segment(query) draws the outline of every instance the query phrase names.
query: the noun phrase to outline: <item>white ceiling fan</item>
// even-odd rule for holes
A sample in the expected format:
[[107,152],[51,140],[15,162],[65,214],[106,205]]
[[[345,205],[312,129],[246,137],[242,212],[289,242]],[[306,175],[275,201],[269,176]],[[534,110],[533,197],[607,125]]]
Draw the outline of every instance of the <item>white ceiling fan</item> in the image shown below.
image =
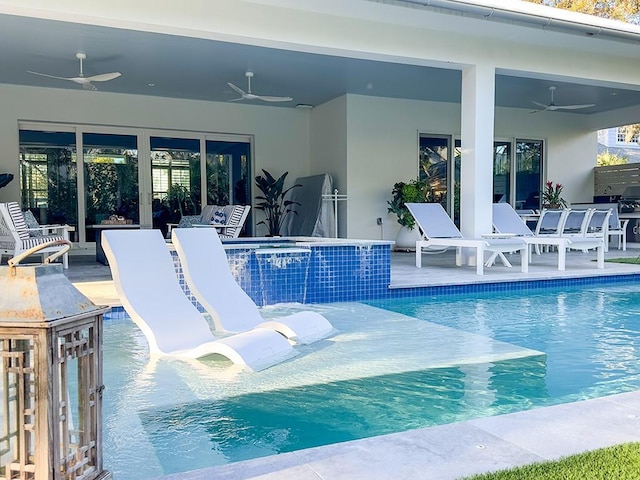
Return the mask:
[[551,100],[549,104],[544,104],[534,101],[531,102],[543,108],[542,110],[536,110],[529,113],[536,113],[542,111],[553,111],[562,109],[567,110],[574,110],[592,107],[596,105],[594,104],[565,105],[556,105],[554,102],[554,93],[557,88],[556,86],[550,86],[549,90],[551,93]]
[[71,81],[80,85],[85,89],[98,90],[91,82],[103,82],[111,80],[121,76],[121,72],[114,72],[89,76],[85,76],[83,70],[83,62],[87,57],[85,53],[79,52],[75,55],[79,62],[79,75],[75,77],[63,77],[31,71],[26,71],[29,73],[41,76],[62,80],[66,80]]
[[228,82],[228,84],[234,91],[238,93],[241,97],[234,99],[229,101],[255,100],[259,100],[267,102],[287,102],[293,100],[293,97],[273,96],[268,96],[253,94],[251,90],[251,79],[254,75],[254,73],[250,71],[244,72],[248,82],[248,87],[246,92],[232,83]]

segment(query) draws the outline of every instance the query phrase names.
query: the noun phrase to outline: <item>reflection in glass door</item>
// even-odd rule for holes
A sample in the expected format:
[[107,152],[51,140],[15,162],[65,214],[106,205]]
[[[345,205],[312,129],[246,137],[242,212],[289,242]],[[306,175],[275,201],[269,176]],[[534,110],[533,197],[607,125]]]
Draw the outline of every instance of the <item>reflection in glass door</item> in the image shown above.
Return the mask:
[[152,137],[150,139],[150,149],[152,184],[152,204],[153,226],[167,233],[167,223],[178,223],[183,215],[198,215],[201,211],[201,167],[200,140],[186,138]]
[[40,224],[67,224],[78,228],[76,139],[74,132],[50,132],[31,130],[20,130],[19,134],[20,142],[20,166],[21,198],[22,207],[31,211]]
[[[218,205],[234,204],[239,205],[251,205],[250,181],[251,176],[250,165],[250,143],[246,142],[206,140],[207,204]],[[252,222],[250,217],[245,224],[244,235],[250,235]]]
[[493,203],[499,203],[503,202],[510,203],[511,181],[511,142],[502,141],[498,141],[494,143],[493,181]]
[[448,209],[447,201],[448,187],[449,157],[449,137],[420,136],[419,157],[419,177],[429,183],[436,201],[442,204],[445,209]]
[[541,140],[523,140],[517,139],[515,148],[516,154],[516,162],[515,166],[516,178],[516,191],[515,206],[519,209],[533,209],[535,210],[540,208],[540,193],[542,186],[543,143]]
[[[139,204],[138,161],[137,136],[127,135],[88,133],[83,133],[83,139],[84,182],[85,190],[85,221],[87,226],[98,224],[114,215],[130,220],[135,224],[140,224]],[[95,241],[95,230],[91,228],[86,228],[87,241]]]

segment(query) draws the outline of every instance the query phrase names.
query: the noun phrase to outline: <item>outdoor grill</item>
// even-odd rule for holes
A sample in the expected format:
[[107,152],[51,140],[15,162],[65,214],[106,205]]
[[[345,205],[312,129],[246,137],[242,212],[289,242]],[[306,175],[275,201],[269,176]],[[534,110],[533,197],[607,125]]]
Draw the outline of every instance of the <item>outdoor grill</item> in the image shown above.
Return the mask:
[[619,202],[619,213],[625,213],[640,212],[640,186],[628,186],[624,191],[620,198]]

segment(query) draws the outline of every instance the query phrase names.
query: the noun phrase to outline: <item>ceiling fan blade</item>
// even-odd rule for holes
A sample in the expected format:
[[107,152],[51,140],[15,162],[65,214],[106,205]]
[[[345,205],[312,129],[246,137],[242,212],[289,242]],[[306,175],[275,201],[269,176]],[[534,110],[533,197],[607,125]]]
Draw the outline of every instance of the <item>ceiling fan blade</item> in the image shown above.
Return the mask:
[[545,109],[548,107],[546,106],[548,105],[544,104],[534,101],[532,101],[532,103]]
[[27,73],[29,73],[33,74],[50,78],[58,79],[63,80],[69,80],[73,81],[74,80],[73,78],[65,77],[61,77],[32,71],[27,71]]
[[112,80],[121,76],[121,72],[113,72],[109,73],[101,74],[85,77],[88,81],[93,82],[93,81],[100,82],[108,81]]
[[270,102],[286,102],[291,101],[294,99],[291,97],[283,97],[269,96],[265,96],[255,95],[255,98],[263,101]]
[[243,96],[247,95],[245,94],[247,93],[235,85],[231,83],[228,82],[227,84],[237,93]]
[[236,102],[245,100],[245,98],[244,97],[240,97],[238,98],[234,98],[236,99],[227,100],[230,102]]
[[584,104],[582,105],[567,105],[563,106],[557,105],[559,106],[554,106],[556,110],[557,109],[566,109],[571,110],[587,108],[595,106],[595,104]]

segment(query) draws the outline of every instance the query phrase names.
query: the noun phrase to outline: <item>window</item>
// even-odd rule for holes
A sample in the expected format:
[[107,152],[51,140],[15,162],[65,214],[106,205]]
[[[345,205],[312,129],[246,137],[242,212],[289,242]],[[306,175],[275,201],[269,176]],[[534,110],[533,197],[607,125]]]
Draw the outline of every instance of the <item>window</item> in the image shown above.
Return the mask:
[[617,127],[617,143],[640,143],[640,134],[636,132],[628,142],[626,138],[628,129],[627,126]]
[[[493,173],[493,202],[511,202],[517,209],[540,209],[539,196],[542,182],[543,144],[541,140],[514,139],[494,142]],[[458,225],[460,214],[460,191],[461,141],[457,138],[453,143],[453,150],[451,150],[452,139],[448,136],[428,135],[424,134],[419,136],[419,165],[420,177],[430,179],[437,200],[446,207],[454,221]],[[515,150],[515,157],[511,154]]]

